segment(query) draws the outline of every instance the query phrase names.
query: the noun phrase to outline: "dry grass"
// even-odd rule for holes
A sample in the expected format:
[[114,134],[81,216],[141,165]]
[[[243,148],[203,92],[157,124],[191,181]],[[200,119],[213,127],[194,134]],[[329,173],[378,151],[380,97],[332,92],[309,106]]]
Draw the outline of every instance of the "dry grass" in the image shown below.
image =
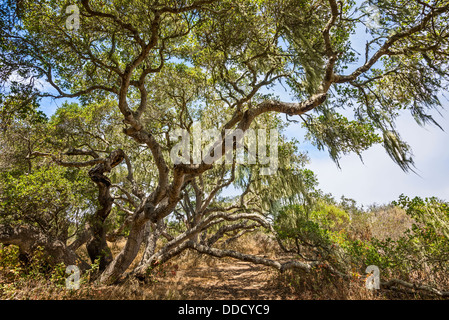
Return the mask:
[[[254,265],[229,258],[218,259],[213,257],[201,255],[193,251],[187,251],[162,266],[157,268],[151,280],[146,283],[131,279],[119,285],[109,286],[100,286],[93,283],[83,283],[80,289],[75,291],[67,290],[62,283],[58,285],[41,277],[26,280],[5,270],[0,270],[0,299],[36,299],[43,300],[50,299],[54,300],[71,299],[131,299],[135,300],[146,299],[156,300],[161,299],[289,299],[290,291],[283,286],[276,283],[277,272],[267,267]],[[246,236],[231,243],[227,248],[253,254],[263,255],[274,259],[276,252],[276,244],[264,234],[257,234],[252,236]],[[124,246],[125,240],[110,244],[113,254],[117,254]],[[83,257],[87,257],[85,247],[81,247],[78,253]],[[142,252],[140,252],[130,270],[139,262]]]
[[373,238],[374,237],[382,240],[388,238],[395,240],[399,238],[403,235],[405,231],[411,228],[413,221],[413,219],[409,217],[403,209],[396,207],[387,207],[381,208],[370,213],[370,227]]
[[[124,300],[129,299],[136,300],[187,299],[230,299],[262,299],[271,300],[279,299],[288,300],[292,299],[361,300],[426,298],[426,296],[406,295],[392,291],[388,292],[370,291],[365,288],[364,279],[355,278],[351,281],[336,280],[322,268],[308,274],[290,271],[282,274],[271,268],[227,258],[218,259],[213,257],[201,255],[193,251],[187,251],[162,266],[156,268],[151,279],[145,283],[131,278],[121,285],[101,286],[94,283],[83,283],[80,289],[75,291],[67,290],[62,283],[58,285],[42,277],[24,279],[6,270],[0,270],[0,299],[47,299],[58,300],[67,299]],[[276,241],[261,232],[245,236],[229,244],[226,248],[274,259],[285,259]],[[380,235],[388,231],[391,225],[380,223],[386,218],[378,214],[379,223],[371,231]],[[109,244],[115,256],[125,244],[124,240]],[[421,280],[427,275],[423,273],[410,275],[413,280]],[[141,251],[130,269],[140,262]],[[86,256],[85,248],[80,248],[80,256]],[[441,282],[442,278],[433,279]],[[404,225],[408,222],[404,220]]]
[[[325,290],[319,287],[320,283],[313,284],[309,278],[307,287],[300,286],[302,277],[298,274],[286,273],[282,275],[278,272],[268,267],[255,265],[227,258],[219,259],[212,257],[201,255],[195,252],[187,251],[161,268],[157,269],[152,279],[147,283],[131,279],[119,285],[109,286],[101,286],[90,283],[84,283],[79,290],[72,291],[43,278],[25,279],[13,275],[4,270],[0,274],[0,298],[5,299],[16,299],[20,300],[35,299],[43,300],[84,299],[106,300],[111,299],[117,300],[126,299],[138,300],[145,299],[155,300],[164,299],[217,299],[265,299],[269,300],[282,299],[330,299],[328,290],[339,294],[335,299],[360,298],[372,298],[364,290],[357,292],[356,288],[361,286],[352,285],[347,291],[330,287]],[[275,258],[278,251],[277,244],[264,234],[257,234],[252,236],[246,236],[230,244],[228,248],[271,258]],[[124,240],[110,245],[115,255],[124,246]],[[139,261],[137,256],[135,264]]]

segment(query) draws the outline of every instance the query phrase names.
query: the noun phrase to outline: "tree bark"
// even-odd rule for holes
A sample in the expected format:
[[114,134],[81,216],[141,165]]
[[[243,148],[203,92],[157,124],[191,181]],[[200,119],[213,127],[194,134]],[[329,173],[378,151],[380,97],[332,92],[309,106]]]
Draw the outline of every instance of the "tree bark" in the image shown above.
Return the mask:
[[105,161],[97,165],[89,171],[89,176],[93,182],[97,184],[99,190],[98,199],[100,205],[94,216],[90,220],[90,229],[92,233],[92,237],[88,240],[86,245],[89,256],[92,262],[99,258],[99,270],[103,271],[112,260],[112,254],[110,249],[107,244],[106,237],[106,232],[105,221],[111,212],[114,199],[110,194],[111,183],[110,179],[104,175],[105,172],[109,172],[124,160],[125,156],[124,152],[120,149],[113,151]]
[[132,224],[130,231],[129,236],[123,249],[106,268],[101,275],[100,282],[106,284],[111,284],[117,282],[119,279],[135,259],[142,243],[143,238],[145,229],[145,223],[140,223],[136,222]]
[[11,245],[17,245],[19,248],[19,252],[23,255],[30,255],[33,251],[39,247],[43,248],[44,252],[49,259],[50,263],[54,264],[63,263],[66,265],[77,265],[82,270],[86,270],[91,267],[85,262],[72,250],[61,241],[56,239],[53,239],[41,233],[38,229],[31,226],[24,225],[20,226],[0,225],[0,243]]

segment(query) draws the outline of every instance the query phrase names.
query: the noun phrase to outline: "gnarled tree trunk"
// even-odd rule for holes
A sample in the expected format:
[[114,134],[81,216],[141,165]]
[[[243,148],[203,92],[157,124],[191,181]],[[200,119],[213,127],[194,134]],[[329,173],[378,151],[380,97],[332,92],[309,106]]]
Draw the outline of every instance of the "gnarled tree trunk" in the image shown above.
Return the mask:
[[110,249],[107,244],[106,237],[106,231],[105,222],[111,211],[114,200],[110,193],[111,183],[110,179],[103,174],[110,171],[113,168],[122,162],[125,157],[124,152],[119,149],[112,152],[104,162],[97,165],[89,171],[89,175],[92,181],[96,183],[99,190],[98,199],[100,206],[93,217],[90,220],[90,224],[89,224],[92,236],[87,242],[86,247],[92,263],[98,258],[100,259],[99,264],[99,270],[103,271],[112,260],[112,254]]
[[88,264],[81,260],[80,258],[71,247],[66,246],[66,244],[59,240],[50,238],[50,237],[42,233],[36,228],[26,225],[18,226],[0,225],[0,243],[11,245],[17,245],[21,254],[26,255],[30,255],[33,251],[39,247],[43,248],[44,252],[52,264],[64,263],[66,265],[77,265],[82,270],[86,270],[90,268]]

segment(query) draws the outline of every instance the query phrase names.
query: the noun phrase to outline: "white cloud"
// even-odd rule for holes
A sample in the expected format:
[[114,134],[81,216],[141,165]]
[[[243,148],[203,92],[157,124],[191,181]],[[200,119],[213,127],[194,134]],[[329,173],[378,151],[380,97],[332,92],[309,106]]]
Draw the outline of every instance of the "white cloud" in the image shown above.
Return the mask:
[[[24,78],[20,76],[17,72],[13,72],[5,83],[8,88],[10,84],[12,81],[17,82],[25,84],[29,84],[32,80],[30,76],[30,78]],[[38,78],[34,78],[33,80],[36,88],[41,90],[44,91],[54,90],[54,88],[44,79]]]

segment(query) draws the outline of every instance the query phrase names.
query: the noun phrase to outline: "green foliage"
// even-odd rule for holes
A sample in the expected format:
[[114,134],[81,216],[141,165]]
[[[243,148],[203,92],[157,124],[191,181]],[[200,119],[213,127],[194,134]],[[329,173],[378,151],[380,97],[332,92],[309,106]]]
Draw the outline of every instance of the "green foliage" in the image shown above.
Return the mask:
[[[271,89],[278,79],[289,86],[288,91],[302,102],[318,92],[327,71],[325,67],[332,52],[336,54],[334,73],[342,76],[356,64],[361,67],[392,35],[398,35],[423,20],[430,12],[447,10],[443,3],[375,0],[361,3],[351,0],[337,2],[338,14],[329,33],[330,51],[322,34],[331,16],[330,1],[274,0],[216,1],[202,6],[203,2],[141,1],[132,2],[120,0],[94,2],[80,6],[82,21],[80,30],[70,33],[64,28],[66,0],[50,1],[8,1],[1,5],[1,30],[5,35],[0,39],[1,79],[12,84],[5,92],[0,92],[2,98],[18,102],[9,108],[12,114],[36,106],[36,97],[51,94],[37,90],[34,79],[45,79],[50,73],[54,85],[67,92],[77,92],[83,108],[93,102],[93,108],[102,110],[100,101],[108,100],[119,89],[122,73],[135,62],[139,62],[130,76],[131,87],[127,88],[128,107],[135,111],[141,99],[136,84],[145,70],[150,70],[144,83],[151,109],[145,114],[146,124],[156,135],[177,127],[189,127],[190,120],[198,119],[212,110],[215,124],[222,124],[233,115],[235,110],[244,111],[267,99],[275,99],[274,92],[266,93],[261,89]],[[394,43],[376,64],[367,68],[353,81],[334,84],[328,94],[326,106],[315,108],[316,114],[305,120],[308,136],[319,148],[328,148],[332,159],[338,162],[339,154],[350,152],[360,153],[374,144],[383,142],[388,154],[406,171],[413,166],[410,149],[395,130],[394,124],[401,109],[409,110],[419,124],[436,123],[427,111],[442,107],[438,94],[446,89],[448,81],[447,39],[446,34],[447,16],[447,12],[432,17],[431,23]],[[380,12],[378,29],[368,27],[366,54],[356,52],[351,37],[366,20],[367,5],[377,6]],[[175,9],[163,11],[171,6],[182,8],[197,5],[196,9],[176,14]],[[13,79],[17,75],[22,79],[32,79],[29,85],[21,85]],[[81,125],[75,116],[66,116],[66,121]],[[343,107],[357,122],[341,115]],[[152,29],[156,25],[159,38],[152,39]],[[82,115],[88,122],[93,120],[91,112]],[[146,53],[143,44],[153,44]],[[93,86],[102,89],[82,91]],[[88,13],[87,7],[99,15]],[[143,52],[142,59],[136,59]]]
[[373,145],[382,141],[378,134],[376,134],[375,129],[369,122],[350,120],[340,114],[333,112],[326,112],[318,117],[308,117],[302,126],[308,129],[306,138],[311,141],[313,145],[317,146],[319,150],[323,150],[325,146],[328,148],[331,158],[338,163],[341,154],[347,154],[353,152],[360,156],[362,151],[366,150]]
[[274,215],[274,228],[279,238],[287,250],[299,255],[302,259],[318,261],[324,259],[333,261],[337,263],[341,260],[340,253],[334,250],[336,241],[335,236],[338,231],[344,231],[344,229],[349,222],[349,218],[348,214],[336,206],[323,203],[319,203],[314,206],[314,209],[306,211],[305,206],[293,205],[283,208]]
[[281,232],[294,233],[299,232],[299,225],[310,223],[324,230],[325,229],[336,231],[345,229],[350,222],[348,213],[337,206],[320,201],[313,206],[313,209],[307,211],[305,206],[297,205],[292,205],[284,207],[274,216],[275,226]]
[[68,236],[68,230],[71,223],[80,223],[83,219],[83,213],[89,208],[90,204],[85,197],[89,192],[88,181],[84,175],[77,170],[61,168],[62,167],[43,167],[30,174],[23,174],[19,176],[15,176],[9,173],[2,173],[2,183],[0,184],[2,196],[2,201],[0,204],[0,218],[2,223],[11,224],[30,224],[39,228],[48,235],[65,241]]
[[[13,281],[18,283],[21,281],[44,280],[49,281],[59,287],[65,287],[65,280],[67,276],[65,273],[66,267],[63,263],[53,265],[50,260],[51,258],[46,255],[41,247],[37,247],[32,253],[28,254],[20,253],[19,248],[13,245],[5,246],[0,244],[0,270],[1,276],[6,278],[8,282]],[[0,291],[4,290],[5,288],[0,287]]]
[[[66,272],[67,266],[63,263],[56,264],[52,263],[51,258],[47,255],[41,247],[37,247],[33,252],[26,254],[20,252],[19,247],[12,245],[6,246],[0,243],[0,297],[5,298],[13,297],[21,290],[29,290],[26,286],[33,282],[38,286],[45,286],[47,290],[54,291],[55,289],[62,290],[64,295],[65,290],[69,291],[66,287],[66,280],[69,275]],[[89,269],[80,276],[80,285],[85,287],[89,290],[89,283],[93,282],[98,276],[99,259],[92,263]],[[71,290],[69,294],[75,294]],[[26,293],[31,295],[31,291]]]
[[363,274],[365,269],[369,265],[376,265],[381,269],[381,278],[386,279],[393,277],[411,281],[421,281],[437,287],[445,281],[445,276],[449,270],[449,239],[447,235],[447,226],[449,221],[448,204],[435,198],[422,199],[418,197],[412,199],[402,196],[393,204],[405,209],[406,214],[414,220],[412,226],[395,239],[389,238],[381,239],[371,236],[365,238],[354,232],[352,225],[356,222],[352,217],[362,214],[368,217],[376,211],[349,214],[334,205],[322,204],[318,210],[312,210],[307,218],[304,208],[300,206],[292,206],[283,208],[275,217],[274,224],[277,234],[287,248],[298,254],[311,260],[317,260],[326,261],[338,269]]
[[417,197],[411,199],[405,196],[401,196],[395,204],[405,209],[408,216],[412,217],[414,222],[411,228],[405,232],[403,236],[396,240],[387,239],[382,241],[376,239],[373,244],[379,252],[383,252],[382,257],[386,264],[386,270],[393,270],[405,277],[409,274],[415,272],[425,272],[434,275],[449,272],[449,239],[448,235],[449,211],[448,203],[434,198],[428,198],[424,199]]

